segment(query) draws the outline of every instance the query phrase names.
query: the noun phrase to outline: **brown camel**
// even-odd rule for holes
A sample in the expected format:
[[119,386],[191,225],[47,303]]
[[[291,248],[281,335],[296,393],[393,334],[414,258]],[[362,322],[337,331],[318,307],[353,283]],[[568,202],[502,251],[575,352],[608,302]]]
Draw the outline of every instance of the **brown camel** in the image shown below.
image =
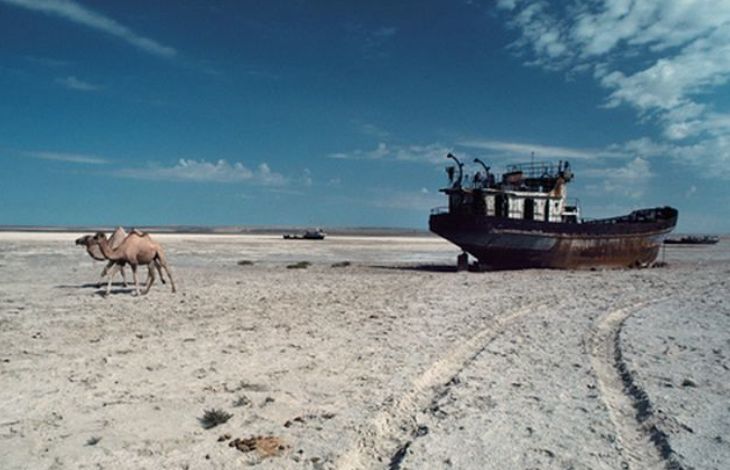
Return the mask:
[[[120,271],[125,288],[127,284],[124,268],[124,262],[118,263],[105,258],[98,244],[93,241],[93,235],[87,235],[76,239],[75,244],[85,246],[88,254],[94,259],[100,261],[109,261],[103,270],[100,277],[99,286],[101,286],[101,279],[105,278],[108,275],[113,277],[114,271],[110,272],[110,268],[119,263],[118,271]],[[127,234],[122,227],[117,227],[109,240],[109,242],[112,248],[118,247],[127,235]]]
[[[132,270],[135,287],[136,295],[143,295],[148,293],[155,279],[155,266],[164,268],[170,281],[172,292],[176,291],[174,283],[161,246],[152,240],[148,234],[133,230],[116,248],[112,248],[104,233],[98,232],[92,239],[99,247],[105,258],[116,263],[122,262],[129,264]],[[146,285],[141,294],[138,287],[137,270],[138,265],[146,265],[148,269],[148,277]],[[106,293],[110,294],[111,284],[111,278],[109,279]]]
[[[124,287],[129,287],[126,279],[124,267],[126,263],[125,261],[118,262],[106,259],[103,254],[98,244],[94,239],[94,235],[87,235],[79,238],[75,241],[76,245],[84,245],[88,254],[94,259],[100,261],[109,261],[101,274],[101,278],[98,284],[100,288],[104,278],[110,275],[113,280],[113,276],[116,271],[120,271],[123,281]],[[116,228],[109,240],[110,245],[112,249],[117,248],[128,235],[121,226]],[[160,266],[156,261],[155,266],[160,276],[160,280],[164,285],[166,281]]]

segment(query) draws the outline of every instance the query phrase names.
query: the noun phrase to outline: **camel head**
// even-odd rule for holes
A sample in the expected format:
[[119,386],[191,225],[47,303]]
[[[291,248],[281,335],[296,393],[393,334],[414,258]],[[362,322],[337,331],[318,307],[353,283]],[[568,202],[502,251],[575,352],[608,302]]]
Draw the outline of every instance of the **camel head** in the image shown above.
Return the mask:
[[75,244],[78,245],[89,246],[93,237],[92,235],[85,235],[75,240]]
[[92,243],[99,244],[102,240],[105,241],[107,240],[107,237],[105,233],[101,232],[97,232],[96,234],[91,237]]

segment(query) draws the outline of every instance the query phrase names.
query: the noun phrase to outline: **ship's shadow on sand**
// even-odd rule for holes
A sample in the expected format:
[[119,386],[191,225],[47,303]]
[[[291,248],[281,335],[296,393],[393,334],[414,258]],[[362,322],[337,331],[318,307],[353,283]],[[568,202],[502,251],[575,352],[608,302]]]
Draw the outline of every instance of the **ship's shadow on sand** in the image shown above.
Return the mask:
[[[459,272],[455,264],[419,264],[417,265],[370,265],[369,267],[377,269],[413,271],[439,273],[454,273]],[[513,269],[501,269],[481,267],[474,264],[470,264],[467,271],[476,273],[483,272],[508,271]]]

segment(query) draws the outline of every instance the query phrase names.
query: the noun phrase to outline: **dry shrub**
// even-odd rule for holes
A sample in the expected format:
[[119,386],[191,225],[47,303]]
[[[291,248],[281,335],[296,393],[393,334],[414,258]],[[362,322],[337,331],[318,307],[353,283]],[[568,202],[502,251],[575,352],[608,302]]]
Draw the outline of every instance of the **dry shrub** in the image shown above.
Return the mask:
[[212,409],[210,410],[205,410],[202,418],[198,418],[198,419],[204,429],[209,429],[224,423],[228,421],[233,415],[222,410],[216,409]]

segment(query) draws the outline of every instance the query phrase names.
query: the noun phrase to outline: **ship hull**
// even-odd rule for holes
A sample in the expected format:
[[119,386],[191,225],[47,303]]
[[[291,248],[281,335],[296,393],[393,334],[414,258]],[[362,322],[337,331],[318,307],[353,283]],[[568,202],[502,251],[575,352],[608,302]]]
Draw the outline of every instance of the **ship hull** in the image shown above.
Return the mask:
[[[519,219],[449,213],[433,214],[429,221],[430,230],[455,244],[479,260],[480,265],[493,269],[548,268],[569,269],[599,267],[618,267],[645,266],[655,261],[665,236],[676,226],[677,211],[671,208],[659,208],[635,212],[625,217],[587,223],[549,223]],[[646,214],[653,210],[651,220],[639,220],[647,217],[630,217],[639,213]]]

